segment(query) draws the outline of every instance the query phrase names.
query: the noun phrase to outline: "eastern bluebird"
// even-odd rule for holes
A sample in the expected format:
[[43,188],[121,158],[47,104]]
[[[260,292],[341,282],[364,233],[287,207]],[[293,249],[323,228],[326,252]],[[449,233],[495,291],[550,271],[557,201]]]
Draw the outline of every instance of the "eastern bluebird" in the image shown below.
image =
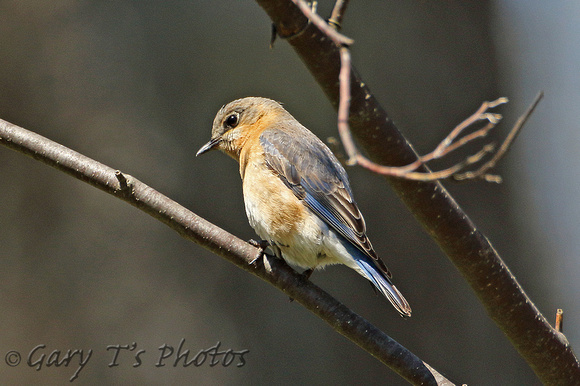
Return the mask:
[[403,296],[392,283],[390,272],[377,255],[366,235],[365,221],[355,202],[346,172],[329,148],[317,137],[300,123],[277,102],[266,98],[249,97],[236,100],[222,107],[213,121],[211,140],[198,151],[197,156],[213,149],[219,149],[239,162],[246,213],[250,224],[261,238],[268,242],[277,256],[294,265],[311,270],[331,264],[343,264],[353,269],[372,283],[393,305],[402,316],[411,317],[411,308]]

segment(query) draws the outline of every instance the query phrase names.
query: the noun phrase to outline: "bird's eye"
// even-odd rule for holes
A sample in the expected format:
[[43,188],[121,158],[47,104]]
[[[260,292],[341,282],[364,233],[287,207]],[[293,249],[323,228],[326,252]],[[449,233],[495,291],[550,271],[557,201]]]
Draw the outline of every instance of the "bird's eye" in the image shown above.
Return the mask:
[[226,126],[232,128],[236,127],[239,122],[239,117],[238,113],[233,113],[226,118],[225,121]]

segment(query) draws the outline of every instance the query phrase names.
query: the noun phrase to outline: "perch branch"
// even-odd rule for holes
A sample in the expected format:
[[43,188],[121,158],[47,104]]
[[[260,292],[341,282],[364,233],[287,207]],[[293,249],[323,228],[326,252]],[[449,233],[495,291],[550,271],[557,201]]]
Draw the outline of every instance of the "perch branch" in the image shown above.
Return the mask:
[[109,167],[37,134],[0,119],[0,143],[19,152],[27,155],[104,191],[136,207],[172,228],[185,238],[199,244],[229,261],[237,266],[271,284],[298,302],[327,323],[334,329],[361,347],[410,382],[417,384],[435,385],[450,384],[444,377],[390,337],[342,304],[287,265],[284,261],[267,255],[262,259],[255,259],[261,256],[262,250],[234,236],[197,215],[133,177],[127,174]]

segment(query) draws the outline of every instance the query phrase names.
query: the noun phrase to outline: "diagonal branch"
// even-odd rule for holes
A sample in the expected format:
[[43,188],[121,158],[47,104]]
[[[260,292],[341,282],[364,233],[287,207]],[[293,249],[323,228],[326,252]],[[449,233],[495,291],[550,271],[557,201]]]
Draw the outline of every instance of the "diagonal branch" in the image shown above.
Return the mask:
[[98,162],[37,134],[0,119],[0,144],[27,155],[119,198],[127,202],[169,226],[185,238],[201,245],[224,258],[244,270],[271,284],[298,302],[327,323],[334,329],[361,347],[410,382],[417,384],[436,385],[451,384],[448,380],[404,347],[288,266],[284,261],[266,255],[263,260],[255,258],[260,257],[262,250],[234,236],[197,215],[133,177]]
[[[526,294],[492,245],[438,181],[422,182],[389,178],[389,182],[397,194],[462,274],[482,303],[490,317],[506,335],[543,383],[550,384],[569,384],[580,379],[580,364],[563,335],[553,329]],[[303,15],[299,8],[293,6],[292,0],[256,0],[270,17],[281,37],[286,39],[303,61],[334,106],[338,108],[340,101],[338,76],[341,68],[340,48]],[[367,153],[373,162],[384,165],[407,165],[417,160],[418,156],[388,116],[359,75],[352,67],[350,76],[351,102],[348,122],[358,143]]]

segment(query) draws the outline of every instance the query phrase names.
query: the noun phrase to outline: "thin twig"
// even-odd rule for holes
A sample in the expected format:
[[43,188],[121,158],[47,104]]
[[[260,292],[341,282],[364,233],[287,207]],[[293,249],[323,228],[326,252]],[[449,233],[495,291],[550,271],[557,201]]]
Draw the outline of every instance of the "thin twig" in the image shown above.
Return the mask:
[[483,165],[478,170],[471,172],[467,172],[453,176],[454,179],[459,181],[467,179],[482,178],[486,179],[488,181],[501,182],[501,177],[487,174],[488,170],[492,169],[507,152],[510,148],[518,134],[533,112],[544,95],[543,91],[540,91],[537,95],[534,100],[525,113],[521,116],[519,118],[501,146],[491,159]]
[[302,0],[291,0],[303,13],[306,17],[328,36],[333,42],[339,46],[346,45],[352,45],[354,42],[354,40],[343,35],[338,32],[334,28],[330,27],[324,19],[314,12],[306,2]]
[[[448,136],[429,154],[419,157],[418,160],[406,166],[398,167],[403,172],[415,170],[422,165],[435,159],[439,159],[455,150],[476,139],[481,138],[486,136],[493,127],[501,120],[502,115],[490,113],[486,110],[508,102],[507,98],[503,97],[491,102],[484,102],[478,110],[471,116],[465,120],[452,130]],[[455,140],[464,130],[481,120],[488,120],[487,125],[482,128],[463,137],[456,141]]]
[[[478,121],[486,120],[490,123],[487,125],[496,125],[503,117],[499,114],[489,113],[488,110],[508,102],[508,98],[502,97],[490,102],[485,101],[474,114],[465,120],[454,129],[450,133],[438,146],[433,152],[433,158],[437,158],[448,153],[452,143],[457,137],[461,133],[467,128],[471,126]],[[492,126],[482,132],[482,136],[486,135],[489,130]]]
[[350,54],[348,49],[343,46],[340,50],[341,67],[339,75],[339,79],[340,95],[338,111],[338,123],[337,123],[339,134],[347,156],[346,165],[353,165],[357,163],[359,154],[358,150],[356,146],[348,123],[350,106],[350,74],[351,70],[350,61]]
[[[487,110],[508,102],[508,98],[502,97],[490,102],[484,102],[477,111],[451,131],[447,137],[430,153],[419,158],[410,164],[400,167],[393,167],[376,164],[359,152],[356,146],[348,123],[351,97],[350,86],[351,62],[350,52],[346,46],[340,45],[340,52],[341,65],[339,75],[339,84],[338,131],[347,156],[346,164],[351,166],[357,164],[379,174],[414,180],[425,181],[439,180],[457,176],[459,172],[469,166],[481,161],[484,156],[492,152],[496,147],[491,144],[485,145],[479,152],[448,168],[434,172],[415,172],[418,168],[433,160],[441,158],[453,151],[476,139],[486,136],[489,132],[502,118],[501,114],[492,113]],[[466,178],[484,178],[491,182],[495,177],[484,173],[496,164],[507,150],[515,135],[510,135],[506,140],[491,161],[483,165],[487,168],[480,173],[471,177],[466,173],[462,174]],[[463,131],[477,122],[484,120],[488,121],[486,126],[457,140],[457,138]],[[304,13],[309,18],[318,16],[309,9]],[[322,21],[325,27],[320,29],[328,35],[327,24]],[[339,7],[339,0],[334,8]],[[292,0],[297,3],[301,0]]]
[[[292,0],[300,6],[305,15],[312,21],[316,20],[316,25],[340,47],[340,55],[341,65],[339,75],[339,90],[338,127],[339,134],[347,155],[347,165],[353,165],[357,164],[379,174],[419,181],[430,181],[451,178],[457,181],[472,179],[483,179],[489,182],[501,183],[501,177],[486,173],[495,166],[508,150],[522,127],[536,107],[543,94],[538,95],[528,110],[518,121],[492,158],[479,167],[476,171],[460,172],[469,166],[480,162],[484,156],[495,151],[495,146],[491,144],[484,145],[479,152],[448,168],[434,172],[416,172],[418,168],[436,159],[440,159],[455,150],[478,138],[485,137],[496,125],[502,118],[501,114],[488,112],[491,109],[508,102],[508,98],[502,97],[490,102],[484,102],[478,110],[452,130],[448,135],[433,151],[402,167],[394,167],[377,164],[361,154],[355,144],[348,122],[349,117],[351,92],[350,91],[351,57],[348,48],[339,41],[331,38],[335,31],[317,15],[304,5],[301,0]],[[487,120],[487,125],[476,131],[457,139],[459,135],[477,122]],[[333,11],[339,14],[344,4],[338,0]]]
[[[420,167],[430,161],[444,156],[454,150],[477,138],[485,136],[495,125],[501,119],[501,115],[490,113],[486,110],[507,102],[507,98],[500,98],[491,102],[484,102],[478,110],[454,129],[439,145],[434,151],[403,167],[392,167],[376,164],[361,154],[356,147],[348,122],[350,106],[350,84],[351,62],[349,49],[343,46],[340,50],[341,66],[339,78],[340,95],[338,113],[338,131],[348,158],[345,164],[350,165],[358,164],[376,173],[415,180],[426,181],[445,179],[454,175],[468,166],[478,162],[486,155],[494,150],[494,146],[490,144],[486,145],[477,153],[468,157],[461,162],[449,168],[435,172],[413,172]],[[483,128],[464,137],[457,141],[453,142],[462,131],[481,120],[489,120],[488,124]]]
[[350,0],[336,0],[333,10],[329,19],[328,20],[328,24],[333,27],[337,30],[340,30],[342,26],[342,20],[347,7]]
[[563,310],[561,309],[557,309],[555,321],[554,329],[559,332],[562,333],[563,331]]
[[[480,178],[490,182],[501,182],[501,177],[486,173],[496,165],[509,149],[518,133],[533,111],[541,98],[541,92],[526,113],[520,118],[510,133],[494,155],[476,170],[460,173],[465,168],[481,161],[483,157],[495,149],[491,144],[486,145],[477,153],[446,169],[436,171],[416,172],[418,168],[436,159],[440,159],[455,150],[476,139],[486,136],[502,118],[501,114],[492,113],[487,110],[508,102],[507,98],[502,97],[490,102],[484,102],[476,112],[452,130],[449,134],[432,152],[420,157],[415,161],[405,166],[399,167],[386,166],[374,163],[359,152],[354,142],[348,121],[350,108],[350,84],[351,62],[350,53],[347,47],[355,41],[337,32],[331,25],[339,28],[342,15],[349,1],[337,0],[328,24],[302,0],[292,0],[300,9],[308,19],[312,22],[336,44],[340,47],[341,68],[339,75],[339,83],[340,93],[338,113],[338,126],[339,134],[347,155],[347,165],[353,165],[357,164],[379,174],[419,181],[430,181],[451,178],[457,181]],[[489,123],[484,127],[474,132],[457,139],[460,134],[477,122],[485,119]]]
[[[340,51],[341,65],[339,75],[339,90],[340,94],[338,112],[338,131],[347,156],[346,164],[351,166],[357,164],[374,172],[380,174],[413,180],[424,181],[440,180],[452,177],[469,166],[479,162],[488,154],[493,152],[496,147],[492,144],[487,144],[479,152],[448,168],[434,172],[415,172],[419,167],[433,160],[441,158],[462,146],[478,138],[484,137],[503,117],[499,114],[491,113],[487,110],[508,102],[507,98],[499,98],[490,102],[484,102],[477,111],[451,131],[449,135],[430,153],[419,158],[412,163],[401,167],[384,166],[373,162],[359,152],[355,144],[348,122],[351,96],[350,87],[351,61],[350,53],[347,47],[341,46]],[[456,140],[465,129],[482,120],[487,120],[488,124],[480,129]]]

